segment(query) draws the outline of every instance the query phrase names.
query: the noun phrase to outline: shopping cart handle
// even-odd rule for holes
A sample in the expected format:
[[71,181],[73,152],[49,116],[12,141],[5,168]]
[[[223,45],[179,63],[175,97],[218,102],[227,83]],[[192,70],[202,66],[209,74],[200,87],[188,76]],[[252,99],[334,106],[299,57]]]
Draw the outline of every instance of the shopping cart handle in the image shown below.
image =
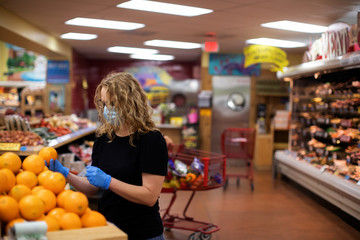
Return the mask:
[[233,138],[232,137],[231,142],[247,142],[248,141],[247,138]]

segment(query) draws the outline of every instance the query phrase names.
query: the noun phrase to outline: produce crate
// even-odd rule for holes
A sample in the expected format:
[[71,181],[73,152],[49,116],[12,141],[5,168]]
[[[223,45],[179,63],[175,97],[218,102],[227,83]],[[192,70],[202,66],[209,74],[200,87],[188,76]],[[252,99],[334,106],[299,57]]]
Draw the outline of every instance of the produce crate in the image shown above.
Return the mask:
[[48,240],[62,240],[66,239],[87,240],[127,240],[128,238],[126,234],[121,230],[114,225],[112,224],[108,224],[108,225],[100,227],[85,228],[70,230],[65,230],[50,232],[47,233]]

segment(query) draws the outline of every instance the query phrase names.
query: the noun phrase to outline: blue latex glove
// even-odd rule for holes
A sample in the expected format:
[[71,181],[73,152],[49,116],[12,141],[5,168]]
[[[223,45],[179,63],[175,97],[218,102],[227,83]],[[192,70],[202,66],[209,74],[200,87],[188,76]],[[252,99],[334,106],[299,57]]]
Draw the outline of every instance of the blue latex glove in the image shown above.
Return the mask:
[[[67,177],[69,173],[69,169],[63,166],[57,159],[55,160],[51,159],[50,162],[49,167],[48,165],[49,169],[50,170],[56,172],[58,172],[62,174],[65,178]],[[45,162],[46,164],[46,161]]]
[[85,175],[90,183],[95,186],[104,189],[108,189],[111,181],[111,176],[105,173],[100,169],[96,167],[92,166],[87,166],[86,169],[87,167],[86,175]]

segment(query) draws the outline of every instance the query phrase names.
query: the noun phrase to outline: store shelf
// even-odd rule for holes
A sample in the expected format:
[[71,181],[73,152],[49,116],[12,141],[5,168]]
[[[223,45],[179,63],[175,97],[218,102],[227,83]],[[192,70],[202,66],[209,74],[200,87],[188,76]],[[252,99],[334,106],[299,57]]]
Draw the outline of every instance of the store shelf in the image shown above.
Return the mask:
[[75,132],[68,134],[65,135],[52,140],[48,143],[48,146],[55,148],[58,148],[62,146],[72,142],[83,137],[88,135],[94,133],[96,129],[96,126],[90,126],[92,127],[85,128]]
[[[96,126],[90,126],[92,127],[85,128],[75,132],[65,135],[58,137],[57,138],[50,141],[47,145],[52,147],[55,148],[55,149],[70,143],[95,132],[96,128]],[[37,154],[44,146],[40,145],[38,146],[21,146],[20,151],[12,151],[15,153],[20,156],[28,156],[32,154]],[[1,151],[0,149],[0,154],[1,154],[7,151]]]
[[343,178],[317,168],[306,162],[297,160],[295,156],[291,152],[285,151],[276,151],[274,155],[274,164],[276,171],[286,176],[319,196],[355,218],[360,220],[360,185],[349,181]]
[[350,68],[356,65],[359,65],[360,61],[360,52],[356,51],[343,56],[338,57],[333,59],[321,60],[314,61],[305,63],[292,67],[284,68],[284,72],[280,72],[277,74],[278,78],[295,77],[301,77],[313,75],[314,73],[333,70],[346,68]]
[[0,86],[3,87],[16,87],[20,88],[27,87],[44,87],[46,86],[46,82],[45,81],[43,82],[25,81],[0,81]]

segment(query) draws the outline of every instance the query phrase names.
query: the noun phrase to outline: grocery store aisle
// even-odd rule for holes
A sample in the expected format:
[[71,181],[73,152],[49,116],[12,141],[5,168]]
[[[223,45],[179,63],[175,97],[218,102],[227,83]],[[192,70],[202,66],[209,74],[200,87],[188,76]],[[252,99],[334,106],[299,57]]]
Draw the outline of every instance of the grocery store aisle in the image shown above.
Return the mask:
[[[217,232],[213,233],[211,239],[215,240],[260,239],[295,240],[299,239],[315,240],[360,239],[360,229],[356,229],[345,222],[334,213],[322,205],[321,201],[286,179],[273,179],[271,175],[271,171],[257,171],[255,174],[255,191],[251,192],[247,180],[241,179],[240,186],[237,188],[235,179],[231,179],[228,187],[225,191],[221,188],[204,191],[197,191],[193,200],[188,210],[187,215],[194,218],[195,220],[207,222],[218,225],[221,229]],[[182,212],[190,194],[188,191],[179,191],[177,195],[177,199],[171,213],[177,213],[181,216]],[[192,232],[184,230],[172,229],[169,231],[165,231],[166,240],[186,240]],[[165,209],[170,200],[171,194],[166,193],[162,193],[160,199],[161,210]],[[233,169],[227,169],[228,172]]]

